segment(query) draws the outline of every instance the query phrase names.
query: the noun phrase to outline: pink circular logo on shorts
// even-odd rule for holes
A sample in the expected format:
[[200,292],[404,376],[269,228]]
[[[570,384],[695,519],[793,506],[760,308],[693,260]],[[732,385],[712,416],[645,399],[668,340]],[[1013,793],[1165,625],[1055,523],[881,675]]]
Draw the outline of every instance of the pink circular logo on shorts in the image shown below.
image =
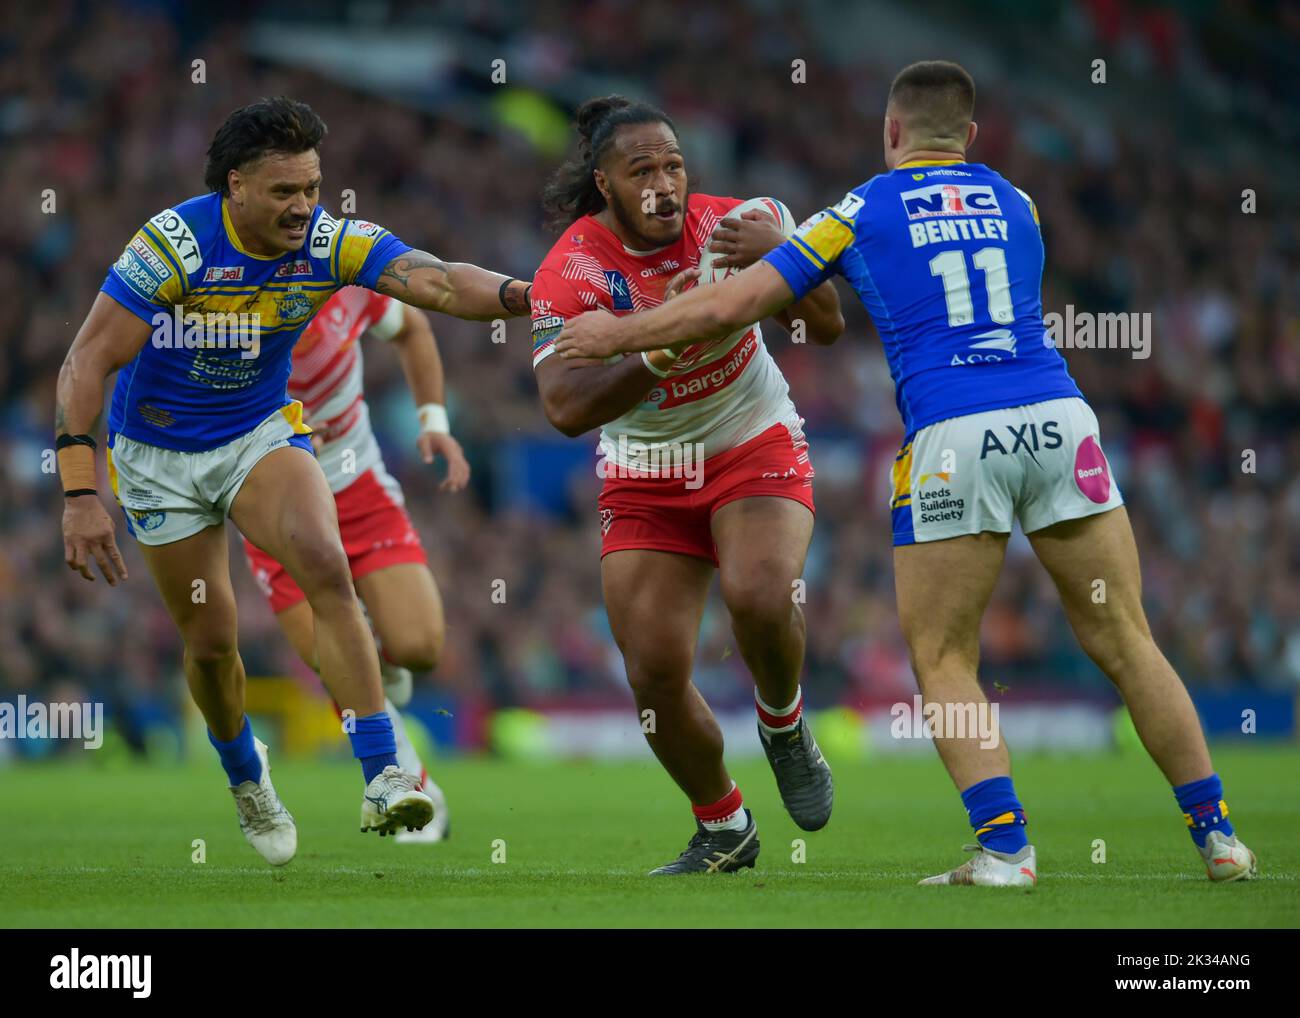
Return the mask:
[[1074,465],[1074,472],[1076,483],[1082,493],[1092,501],[1099,504],[1105,504],[1110,498],[1111,484],[1107,463],[1098,443],[1093,436],[1088,436],[1078,445]]

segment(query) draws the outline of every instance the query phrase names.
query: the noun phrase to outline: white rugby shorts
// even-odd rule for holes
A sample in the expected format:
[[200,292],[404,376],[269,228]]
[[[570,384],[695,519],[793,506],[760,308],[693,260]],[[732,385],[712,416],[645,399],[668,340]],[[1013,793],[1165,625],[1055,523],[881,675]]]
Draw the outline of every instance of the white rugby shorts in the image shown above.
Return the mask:
[[894,546],[933,541],[986,531],[1009,534],[1016,519],[1027,534],[1054,524],[1111,510],[1124,503],[1100,444],[1097,419],[1085,400],[1070,397],[947,419],[921,429],[902,445],[893,469],[891,503]]
[[224,445],[198,453],[166,449],[115,435],[107,454],[109,479],[116,499],[124,510],[128,530],[140,543],[153,546],[176,542],[223,521],[251,469],[269,452],[294,444],[313,454],[309,430],[303,425],[301,403],[294,401],[265,418],[254,430]]

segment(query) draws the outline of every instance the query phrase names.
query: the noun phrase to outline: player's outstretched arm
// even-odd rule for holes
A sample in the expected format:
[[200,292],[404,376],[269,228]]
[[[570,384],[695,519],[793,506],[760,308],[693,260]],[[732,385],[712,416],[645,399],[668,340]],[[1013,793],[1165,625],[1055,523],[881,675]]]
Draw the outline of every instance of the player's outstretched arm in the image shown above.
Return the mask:
[[[548,355],[535,365],[535,374],[545,413],[551,425],[568,437],[576,437],[616,419],[643,401],[671,370],[677,356],[671,351],[662,350],[605,361],[597,359],[565,359]],[[665,289],[664,301],[676,300],[686,287],[699,277],[699,269],[690,268],[674,276]],[[535,342],[542,346],[560,329],[544,320],[535,324]]]
[[[713,267],[747,268],[787,241],[786,236],[770,217],[755,209],[735,217],[729,216],[721,220],[715,229],[708,248],[714,255]],[[838,295],[832,283],[826,281],[774,317],[789,331],[801,330],[800,339],[819,345],[832,345],[843,332],[844,324]]]
[[719,339],[745,326],[774,314],[793,302],[794,294],[780,274],[764,260],[719,283],[692,289],[678,298],[646,312],[619,317],[603,312],[588,312],[566,321],[555,347],[562,358],[603,358],[618,352],[648,351],[680,346],[685,343]]
[[531,283],[487,270],[469,263],[446,263],[424,251],[410,250],[396,257],[384,267],[375,285],[375,290],[414,306],[464,319],[482,321],[527,315],[530,308],[528,294]]
[[441,455],[447,460],[447,475],[440,485],[440,490],[461,491],[469,481],[470,469],[460,444],[450,433],[445,407],[444,387],[444,369],[434,334],[427,318],[422,312],[404,304],[402,326],[389,340],[396,348],[404,375],[417,407],[421,430],[416,440],[423,462],[432,464],[436,456]]
[[72,344],[59,373],[56,394],[55,430],[58,466],[65,497],[63,528],[66,563],[90,582],[95,579],[89,563],[94,559],[110,586],[127,577],[127,572],[114,538],[114,524],[96,494],[95,435],[102,410],[105,381],[109,375],[131,361],[149,338],[151,325],[130,312],[105,293],[100,293]]
[[828,346],[834,343],[843,333],[845,325],[838,294],[832,282],[826,281],[811,291],[802,299],[790,305],[774,317],[793,333],[802,321],[803,338],[815,345]]

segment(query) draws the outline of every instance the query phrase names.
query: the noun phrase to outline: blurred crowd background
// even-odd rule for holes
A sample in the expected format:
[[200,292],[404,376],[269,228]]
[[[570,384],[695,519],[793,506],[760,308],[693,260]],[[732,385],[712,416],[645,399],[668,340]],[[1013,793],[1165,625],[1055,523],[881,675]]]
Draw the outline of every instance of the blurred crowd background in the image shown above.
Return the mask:
[[[571,144],[569,114],[584,97],[616,91],[658,102],[677,122],[697,190],[741,196],[774,194],[803,219],[879,170],[882,107],[892,74],[912,59],[941,56],[962,61],[977,77],[979,138],[970,158],[993,166],[1036,199],[1048,251],[1044,311],[1151,312],[1152,356],[1135,360],[1127,350],[1065,350],[1071,370],[1094,407],[1139,539],[1150,622],[1162,647],[1194,690],[1294,691],[1300,684],[1300,229],[1294,192],[1300,8],[1296,3],[956,3],[598,2],[397,5],[380,2],[209,6],[55,0],[0,13],[0,205],[6,212],[0,255],[0,700],[24,690],[53,700],[93,695],[142,724],[179,703],[180,642],[115,507],[118,535],[132,575],[123,587],[87,583],[64,567],[57,479],[41,469],[51,441],[55,378],[66,350],[108,268],[141,221],[201,190],[204,149],[227,112],[262,95],[285,93],[308,102],[327,120],[322,202],[336,214],[344,187],[356,192],[357,213],[442,256],[528,277],[555,239],[542,225],[541,186]],[[420,685],[463,705],[494,706],[629,702],[600,601],[594,435],[568,441],[547,426],[535,392],[526,322],[513,322],[499,345],[485,325],[433,319],[447,372],[451,422],[473,465],[472,490],[450,497],[415,456],[413,406],[392,352],[367,347],[367,384],[377,431],[427,547],[445,600],[449,639],[442,665]],[[881,346],[865,313],[841,284],[849,329],[832,349],[796,347],[775,324],[765,330],[811,435],[818,517],[807,568],[807,694],[812,704],[860,706],[910,696],[914,688],[893,605],[887,473],[902,435]],[[1104,696],[1105,680],[1077,649],[1046,577],[1018,537],[984,627],[983,677],[1010,687]],[[302,674],[240,557],[234,557],[242,651],[251,675]],[[744,703],[752,689],[716,599],[701,634],[696,682],[713,703]],[[506,604],[491,599],[493,580],[506,580]],[[41,211],[44,191],[54,189],[56,212]]]

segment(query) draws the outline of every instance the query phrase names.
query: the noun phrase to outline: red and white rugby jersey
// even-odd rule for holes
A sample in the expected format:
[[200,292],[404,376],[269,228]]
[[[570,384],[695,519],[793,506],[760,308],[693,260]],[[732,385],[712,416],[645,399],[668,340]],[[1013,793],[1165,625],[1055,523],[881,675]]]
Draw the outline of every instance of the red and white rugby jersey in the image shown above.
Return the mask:
[[[601,429],[600,449],[613,465],[646,470],[659,459],[649,451],[666,443],[701,443],[705,457],[736,447],[779,422],[798,435],[800,419],[789,397],[787,383],[765,346],[757,323],[721,341],[687,347],[669,376],[647,394],[646,400]],[[619,315],[649,309],[661,304],[668,281],[681,270],[696,266],[717,222],[742,202],[734,198],[693,194],[689,197],[683,233],[675,243],[648,253],[628,250],[610,230],[588,215],[566,229],[535,274],[531,296],[535,367],[554,352],[554,342],[566,318],[600,307]]]
[[402,304],[395,299],[358,287],[347,287],[338,291],[317,313],[294,348],[288,394],[303,403],[307,424],[326,442],[317,456],[332,491],[338,493],[383,461],[370,424],[369,413],[362,391],[362,356],[358,341],[365,332],[387,341],[399,332],[402,324]]

